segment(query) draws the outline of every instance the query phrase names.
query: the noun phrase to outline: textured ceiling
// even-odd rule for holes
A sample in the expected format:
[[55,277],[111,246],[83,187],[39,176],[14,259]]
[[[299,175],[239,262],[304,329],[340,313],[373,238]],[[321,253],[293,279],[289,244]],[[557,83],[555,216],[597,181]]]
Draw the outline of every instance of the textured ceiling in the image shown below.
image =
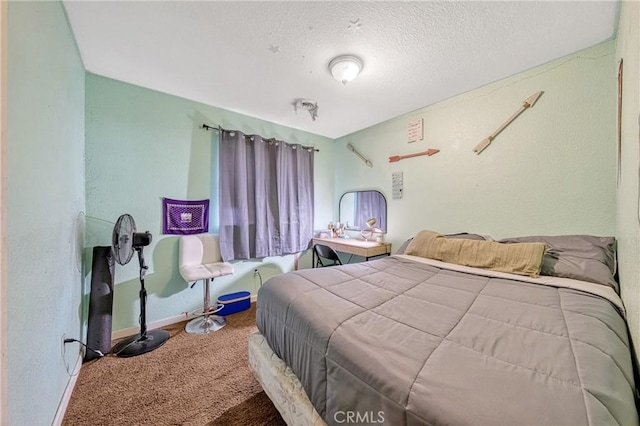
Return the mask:
[[[616,26],[618,3],[614,1],[511,1],[343,2],[309,1],[283,2],[189,1],[64,1],[65,7],[85,65],[90,72],[332,138],[339,137],[596,44],[613,37]],[[344,86],[333,79],[328,69],[329,60],[340,54],[355,54],[364,61],[364,70],[356,80]],[[292,104],[297,97],[317,100],[319,108],[317,121],[313,121],[307,110],[295,112]]]

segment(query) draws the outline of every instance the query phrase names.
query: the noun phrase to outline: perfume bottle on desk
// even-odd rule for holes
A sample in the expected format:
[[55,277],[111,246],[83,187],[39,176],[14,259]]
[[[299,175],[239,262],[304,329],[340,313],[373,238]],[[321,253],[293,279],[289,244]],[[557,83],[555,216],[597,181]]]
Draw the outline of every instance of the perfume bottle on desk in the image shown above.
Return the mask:
[[347,231],[348,229],[349,231],[349,224],[347,220],[343,225],[341,238],[347,239],[351,238],[351,237]]

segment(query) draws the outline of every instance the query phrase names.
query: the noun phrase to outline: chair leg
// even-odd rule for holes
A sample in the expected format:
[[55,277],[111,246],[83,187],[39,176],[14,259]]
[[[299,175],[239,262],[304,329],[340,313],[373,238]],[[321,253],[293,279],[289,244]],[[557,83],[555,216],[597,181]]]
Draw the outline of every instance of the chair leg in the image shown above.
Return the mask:
[[210,312],[210,279],[205,279],[203,289],[204,289],[203,302],[203,314],[206,319],[209,316]]
[[210,332],[216,331],[222,328],[226,325],[226,320],[224,317],[213,315],[210,305],[210,279],[204,279],[204,292],[203,311],[203,315],[190,321],[186,326],[185,329],[187,333],[196,334],[207,334]]

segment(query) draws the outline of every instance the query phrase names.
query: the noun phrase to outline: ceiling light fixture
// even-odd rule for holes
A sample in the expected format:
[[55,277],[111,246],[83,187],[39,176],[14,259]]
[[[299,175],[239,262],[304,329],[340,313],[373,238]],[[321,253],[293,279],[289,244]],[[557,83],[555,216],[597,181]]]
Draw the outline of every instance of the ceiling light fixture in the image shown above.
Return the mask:
[[363,68],[363,64],[362,60],[355,56],[351,55],[341,55],[331,60],[329,64],[329,69],[333,77],[344,85],[356,78]]

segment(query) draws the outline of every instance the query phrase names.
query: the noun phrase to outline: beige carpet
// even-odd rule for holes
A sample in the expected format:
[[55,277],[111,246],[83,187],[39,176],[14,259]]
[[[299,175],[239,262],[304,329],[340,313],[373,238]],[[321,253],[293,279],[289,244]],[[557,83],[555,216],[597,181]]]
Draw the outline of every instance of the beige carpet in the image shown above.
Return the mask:
[[110,355],[83,365],[63,422],[63,426],[84,425],[261,425],[284,425],[284,422],[248,368],[247,337],[255,331],[255,303],[250,310],[227,317],[228,323],[226,327],[212,334],[202,336],[186,334],[183,323],[165,328],[171,335],[169,341],[155,351],[133,358],[120,358]]

